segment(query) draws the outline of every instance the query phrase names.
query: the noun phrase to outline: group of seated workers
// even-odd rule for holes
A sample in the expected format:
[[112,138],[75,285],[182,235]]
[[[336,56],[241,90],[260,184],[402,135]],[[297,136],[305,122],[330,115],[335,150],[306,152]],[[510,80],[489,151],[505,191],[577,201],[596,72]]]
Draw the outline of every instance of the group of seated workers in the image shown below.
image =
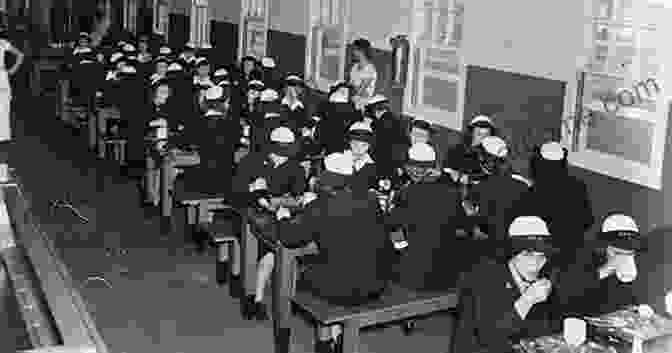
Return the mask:
[[[144,38],[136,44],[120,42],[115,48],[91,49],[84,35],[73,53],[72,72],[90,76],[73,78],[81,94],[102,95],[103,101],[120,109],[131,162],[145,162],[144,139],[150,126],[159,128],[158,138],[167,139],[170,146],[199,151],[200,166],[186,170],[182,178],[190,188],[204,193],[226,194],[237,209],[253,208],[273,216],[277,222],[280,240],[290,247],[316,246],[319,255],[302,258],[303,269],[297,286],[338,305],[357,305],[378,299],[391,281],[413,290],[443,290],[458,286],[461,291],[461,316],[456,335],[456,352],[507,352],[518,338],[554,331],[560,319],[569,315],[594,315],[638,303],[631,290],[636,274],[635,257],[643,247],[636,222],[625,214],[614,214],[605,219],[595,243],[585,241],[584,235],[594,222],[585,184],[568,174],[567,150],[552,140],[538,147],[531,161],[531,180],[518,175],[511,166],[507,143],[498,134],[495,122],[488,116],[477,115],[466,128],[463,142],[442,154],[428,122],[416,120],[407,125],[390,108],[387,98],[373,94],[360,109],[352,101],[351,87],[342,81],[332,86],[325,101],[314,104],[308,101],[306,85],[298,74],[281,75],[271,59],[242,58],[240,65],[222,65],[213,70],[209,61],[187,46],[177,58],[169,47],[160,45],[155,56]],[[246,318],[267,319],[263,298],[274,264],[274,253],[261,245],[255,295],[239,299]],[[337,325],[323,330],[318,352],[332,352],[338,344],[341,330]],[[222,265],[232,270],[231,292],[242,298],[238,264],[228,264],[228,253]],[[409,246],[396,252],[389,232],[401,229]],[[243,144],[250,152],[236,164],[233,153]],[[316,156],[324,156],[318,168],[306,169],[306,161]],[[392,202],[381,208],[380,195],[393,189]],[[488,241],[464,241],[464,234]],[[99,70],[99,76],[92,76],[88,65]]]

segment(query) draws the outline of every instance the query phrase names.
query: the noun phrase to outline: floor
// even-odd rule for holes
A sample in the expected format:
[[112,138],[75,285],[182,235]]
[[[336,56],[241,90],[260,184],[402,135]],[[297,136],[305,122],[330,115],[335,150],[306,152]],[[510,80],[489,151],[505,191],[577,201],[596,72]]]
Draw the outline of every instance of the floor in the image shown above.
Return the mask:
[[[111,352],[126,353],[269,352],[273,351],[271,322],[244,321],[240,314],[238,302],[228,296],[228,290],[217,286],[214,280],[214,251],[198,256],[185,242],[184,235],[177,231],[165,237],[160,234],[158,218],[145,215],[140,205],[135,181],[119,175],[116,166],[96,160],[86,149],[85,137],[75,136],[54,117],[53,103],[47,98],[24,98],[17,101],[14,128],[15,143],[11,148],[10,162],[20,176],[42,230],[52,238],[77,283],[100,331]],[[448,349],[451,320],[449,314],[438,314],[419,321],[417,330],[411,337],[404,336],[399,326],[378,327],[365,330],[362,336],[361,352],[405,352],[418,351],[424,353],[445,353]],[[298,316],[293,318],[292,353],[313,352],[313,331],[311,323]],[[89,223],[84,222],[67,209],[52,209],[49,203],[54,200],[69,201]],[[98,276],[106,280],[86,280]]]

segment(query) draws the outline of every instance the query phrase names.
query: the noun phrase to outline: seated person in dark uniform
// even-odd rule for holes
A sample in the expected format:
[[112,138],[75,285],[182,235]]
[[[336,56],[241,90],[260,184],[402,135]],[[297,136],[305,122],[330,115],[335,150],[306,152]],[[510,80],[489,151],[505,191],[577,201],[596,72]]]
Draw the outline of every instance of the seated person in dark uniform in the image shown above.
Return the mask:
[[356,122],[350,128],[348,133],[349,139],[349,148],[344,153],[353,159],[354,167],[353,175],[350,179],[349,184],[354,192],[365,192],[371,189],[377,189],[378,185],[378,180],[377,165],[371,157],[369,153],[374,142],[374,136],[373,131],[369,125],[363,122]]
[[454,337],[452,352],[492,353],[512,352],[512,345],[524,338],[547,335],[553,333],[558,326],[553,305],[555,299],[551,297],[554,285],[548,278],[543,278],[542,271],[553,248],[550,234],[544,221],[538,217],[530,216],[523,216],[515,219],[508,229],[509,253],[505,262],[496,262],[492,260],[485,260],[464,275],[460,287],[460,301],[459,306],[460,318]]
[[[584,247],[584,235],[593,224],[594,219],[586,185],[580,180],[570,175],[568,170],[567,161],[568,150],[557,142],[548,142],[541,146],[533,156],[530,164],[532,177],[534,181],[531,189],[515,207],[513,216],[522,215],[537,215],[546,221],[554,237],[555,244],[560,250],[558,259],[561,263],[570,264],[574,262],[576,250]],[[562,200],[562,202],[548,202],[551,200]]]
[[489,136],[497,136],[497,131],[494,124],[490,118],[484,115],[480,115],[473,118],[468,126],[462,142],[451,149],[448,153],[444,167],[445,171],[449,173],[455,182],[459,182],[466,183],[469,176],[481,175],[481,171],[477,149],[483,139]]
[[[325,168],[319,178],[319,190],[318,197],[307,205],[300,222],[281,221],[291,215],[285,207],[278,210],[277,215],[281,220],[278,233],[285,245],[289,247],[303,247],[312,242],[316,242],[319,253],[303,273],[297,284],[297,289],[309,291],[329,302],[337,305],[354,306],[363,304],[378,298],[385,288],[389,279],[393,256],[393,246],[381,220],[376,197],[372,194],[353,193],[348,186],[348,179],[353,173],[353,162],[350,156],[340,153],[335,153],[325,157],[324,164]],[[332,352],[332,347],[339,334],[340,328],[336,325],[321,331],[316,352]]]
[[342,152],[346,145],[346,137],[349,126],[356,121],[361,120],[361,113],[355,109],[350,97],[351,86],[344,82],[338,82],[330,88],[328,100],[320,103],[313,117],[318,121],[317,136],[322,148],[326,154],[337,152]]
[[178,57],[177,61],[184,69],[187,73],[191,74],[196,57],[196,50],[192,46],[187,44],[184,47],[182,51]]
[[284,82],[284,94],[280,103],[287,112],[290,120],[296,125],[298,130],[301,130],[307,126],[309,118],[306,108],[302,100],[304,85],[303,79],[296,75],[288,75]]
[[386,224],[390,226],[403,226],[409,246],[403,252],[399,268],[399,283],[403,286],[418,290],[441,290],[455,287],[457,276],[466,256],[455,239],[456,226],[461,215],[460,206],[461,199],[458,190],[451,185],[437,182],[441,172],[436,167],[436,154],[434,149],[426,143],[416,143],[409,150],[405,170],[412,182],[400,191],[394,206],[386,218]]
[[405,129],[400,117],[391,111],[388,99],[381,95],[376,95],[369,100],[365,108],[365,116],[372,118],[372,127],[378,148],[374,148],[374,158],[378,167],[378,173],[381,178],[390,178],[394,176],[397,169],[401,167],[404,163],[409,140],[407,130]]
[[[270,141],[264,152],[253,152],[243,158],[238,166],[233,183],[233,191],[237,194],[235,202],[238,208],[256,207],[266,210],[273,210],[273,205],[278,198],[298,198],[306,189],[305,171],[293,157],[298,153],[298,147],[294,133],[288,127],[278,127],[271,132]],[[257,288],[256,295],[246,298],[243,307],[243,313],[247,319],[255,317],[259,320],[267,320],[266,310],[263,300],[265,287],[272,273],[274,262],[274,254],[265,248],[260,251],[261,258],[259,264],[257,276]],[[236,255],[235,260],[240,258]]]
[[496,242],[507,239],[506,228],[511,222],[513,204],[519,200],[529,189],[529,182],[525,179],[512,171],[511,162],[507,159],[508,153],[508,148],[506,144],[500,137],[490,136],[483,139],[479,148],[480,163],[483,171],[488,177],[473,187],[468,198],[480,207],[479,216],[480,220],[479,225],[481,231],[493,242],[492,246],[498,248]]
[[600,232],[597,237],[597,246],[592,249],[588,247],[577,252],[575,263],[559,273],[557,284],[557,290],[561,305],[562,312],[569,315],[600,315],[623,309],[628,306],[639,304],[633,287],[637,285],[637,267],[635,258],[643,247],[643,241],[636,223],[631,217],[621,214],[613,214],[605,219]]

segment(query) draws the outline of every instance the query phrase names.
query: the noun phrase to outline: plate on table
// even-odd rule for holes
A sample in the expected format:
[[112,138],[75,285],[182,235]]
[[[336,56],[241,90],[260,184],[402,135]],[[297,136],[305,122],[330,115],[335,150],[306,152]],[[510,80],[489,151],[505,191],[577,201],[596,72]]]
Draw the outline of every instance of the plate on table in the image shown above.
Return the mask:
[[523,340],[519,343],[524,353],[615,353],[614,349],[609,347],[604,346],[592,341],[588,341],[579,347],[574,349],[567,345],[562,337],[558,335],[546,336],[528,340]]

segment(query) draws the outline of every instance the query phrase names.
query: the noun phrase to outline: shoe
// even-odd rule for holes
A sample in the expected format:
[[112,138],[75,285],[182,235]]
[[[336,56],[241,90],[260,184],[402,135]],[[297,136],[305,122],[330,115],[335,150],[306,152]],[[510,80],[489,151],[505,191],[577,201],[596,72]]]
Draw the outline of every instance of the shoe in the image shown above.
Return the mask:
[[229,276],[229,262],[227,261],[217,261],[216,268],[216,281],[219,286],[226,284]]
[[257,321],[265,321],[269,319],[265,303],[261,302],[255,302],[254,305],[255,309],[254,311],[255,311],[254,315]]
[[241,313],[244,319],[248,320],[252,320],[254,318],[255,314],[255,306],[254,295],[248,295],[242,300],[241,305]]
[[231,275],[231,276],[229,280],[229,293],[232,298],[234,298],[239,299],[243,297],[243,288],[240,277],[239,275]]

